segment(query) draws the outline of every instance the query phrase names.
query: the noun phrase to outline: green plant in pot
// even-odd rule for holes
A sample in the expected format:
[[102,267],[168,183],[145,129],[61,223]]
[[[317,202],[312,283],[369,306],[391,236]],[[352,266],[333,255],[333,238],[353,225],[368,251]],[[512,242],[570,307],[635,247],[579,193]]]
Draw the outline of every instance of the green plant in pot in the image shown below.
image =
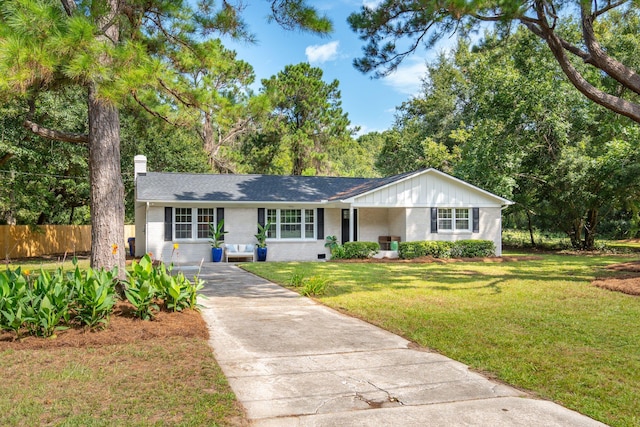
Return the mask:
[[271,223],[269,220],[265,225],[258,224],[258,232],[255,236],[258,242],[256,246],[257,246],[257,260],[262,262],[266,261],[267,255],[267,245],[266,240],[268,236]]
[[216,225],[209,223],[209,233],[210,241],[212,248],[212,262],[219,262],[222,260],[223,248],[221,247],[224,238],[224,234],[229,233],[226,231],[224,231],[224,220],[220,220]]

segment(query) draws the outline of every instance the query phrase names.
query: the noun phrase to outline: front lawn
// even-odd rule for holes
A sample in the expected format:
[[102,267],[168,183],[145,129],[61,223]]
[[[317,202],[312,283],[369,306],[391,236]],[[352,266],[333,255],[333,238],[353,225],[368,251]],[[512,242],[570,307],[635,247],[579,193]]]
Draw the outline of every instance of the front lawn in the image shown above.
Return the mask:
[[292,276],[321,277],[330,280],[327,295],[318,298],[322,303],[366,320],[504,381],[614,426],[639,426],[640,384],[640,298],[598,288],[590,284],[596,274],[613,274],[602,270],[605,265],[630,260],[624,257],[598,256],[543,255],[534,260],[498,263],[490,262],[466,262],[421,264],[401,263],[248,263],[242,265],[248,270],[282,284],[288,284]]
[[[208,328],[199,312],[187,309],[180,312],[169,311],[166,297],[163,311],[154,311],[154,321],[142,321],[135,315],[135,307],[127,302],[119,302],[110,314],[108,327],[91,329],[80,327],[76,318],[80,305],[75,305],[67,323],[62,323],[70,329],[56,330],[50,338],[29,336],[27,326],[34,331],[39,324],[32,313],[19,329],[21,333],[0,330],[0,371],[3,375],[0,391],[0,426],[63,425],[67,426],[156,425],[191,425],[206,426],[229,425],[248,425],[246,418],[215,359],[208,343]],[[44,271],[54,271],[59,265],[42,262],[35,267],[27,263],[21,276],[5,275],[2,284],[4,307],[0,315],[7,317],[7,307],[18,301],[42,319],[48,319],[45,315],[54,311],[41,302],[49,300],[47,295],[60,295],[59,289],[65,289],[75,295],[74,303],[78,302],[79,289],[103,289],[93,281],[78,279],[79,275],[65,276],[67,280],[77,280],[82,286],[64,288],[69,284],[61,280],[35,280],[41,265]],[[27,302],[15,298],[12,289],[28,290]],[[109,300],[97,290],[95,300]],[[34,269],[30,274],[24,272],[28,268]],[[21,283],[15,276],[28,281]],[[56,288],[58,293],[46,293]],[[175,282],[162,280],[170,285]]]

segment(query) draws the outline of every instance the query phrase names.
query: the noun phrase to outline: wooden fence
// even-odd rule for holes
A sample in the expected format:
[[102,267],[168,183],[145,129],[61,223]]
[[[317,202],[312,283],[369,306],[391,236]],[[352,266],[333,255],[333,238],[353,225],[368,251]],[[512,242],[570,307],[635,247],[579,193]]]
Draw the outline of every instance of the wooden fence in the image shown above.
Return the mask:
[[[87,252],[91,251],[91,225],[43,225],[39,226],[9,225],[0,225],[0,256],[4,259],[25,258],[67,253],[71,257],[74,253]],[[127,238],[135,236],[135,225],[125,225],[125,233],[123,237],[122,248],[128,251]]]

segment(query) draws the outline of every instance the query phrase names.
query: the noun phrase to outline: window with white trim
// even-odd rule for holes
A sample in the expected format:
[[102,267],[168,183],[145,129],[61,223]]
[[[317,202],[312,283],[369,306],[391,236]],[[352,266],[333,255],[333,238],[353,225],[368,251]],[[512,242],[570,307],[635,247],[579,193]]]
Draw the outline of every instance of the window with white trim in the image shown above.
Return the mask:
[[215,213],[215,208],[197,208],[197,239],[205,239],[209,238],[209,224],[211,223],[215,225],[216,223],[214,219]]
[[192,238],[192,208],[174,208],[174,216],[175,232],[174,234],[176,239],[188,239]]
[[315,218],[316,220],[315,209],[267,209],[266,216],[266,220],[271,223],[269,230],[268,237],[276,239],[315,239],[316,227]]
[[445,230],[455,231],[453,230],[462,231],[467,231],[471,230],[470,209],[466,208],[438,208],[438,213],[437,218],[438,224],[438,230],[447,231]]
[[176,207],[174,210],[174,239],[199,239],[201,240],[209,238],[209,223],[215,224],[215,208],[186,208]]

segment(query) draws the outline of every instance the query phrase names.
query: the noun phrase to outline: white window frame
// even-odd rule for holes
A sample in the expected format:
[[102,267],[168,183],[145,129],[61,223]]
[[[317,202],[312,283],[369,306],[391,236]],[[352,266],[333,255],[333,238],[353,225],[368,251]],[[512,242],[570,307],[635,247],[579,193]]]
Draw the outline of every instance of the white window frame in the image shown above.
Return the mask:
[[[173,207],[172,218],[172,224],[174,240],[179,241],[194,241],[203,242],[209,240],[208,230],[206,237],[198,237],[198,226],[205,223],[203,222],[199,222],[199,210],[202,209],[212,210],[213,224],[217,224],[216,217],[217,212],[215,207]],[[189,224],[191,228],[191,232],[189,237],[178,237],[177,230],[177,224]],[[185,210],[190,210],[191,222],[179,222],[177,220],[178,209]]]
[[[216,217],[216,208],[194,208],[196,214],[195,218],[196,222],[195,238],[198,240],[209,239],[209,223],[217,224]],[[200,220],[201,214],[200,210],[205,210],[210,211],[203,215],[211,218],[211,221],[201,222]],[[205,225],[205,237],[200,237],[200,225]]]
[[[173,235],[175,238],[175,240],[187,240],[193,238],[193,212],[192,208],[173,207]],[[189,237],[184,237],[182,232],[186,232],[188,227]],[[184,221],[178,219],[181,219],[184,217],[188,217],[189,221]],[[188,226],[183,231],[182,225]]]
[[[438,232],[472,232],[472,208],[437,208],[437,228]],[[442,221],[451,221],[451,228],[446,228],[442,227]],[[458,227],[458,221],[467,221],[467,227]],[[450,211],[451,217],[441,217],[441,212],[444,213],[444,211]],[[463,211],[466,211],[466,217],[462,216]]]
[[[268,236],[268,240],[295,241],[305,241],[316,240],[317,232],[317,214],[316,209],[300,208],[267,208],[265,213],[266,217],[266,221],[272,221]],[[300,211],[300,223],[282,223],[282,211]],[[286,226],[289,225],[300,225],[300,237],[282,237],[282,226]],[[307,236],[307,226],[311,225],[313,229],[313,236]],[[307,213],[309,213],[312,219],[312,222],[307,222]],[[275,223],[273,220],[275,217]]]

